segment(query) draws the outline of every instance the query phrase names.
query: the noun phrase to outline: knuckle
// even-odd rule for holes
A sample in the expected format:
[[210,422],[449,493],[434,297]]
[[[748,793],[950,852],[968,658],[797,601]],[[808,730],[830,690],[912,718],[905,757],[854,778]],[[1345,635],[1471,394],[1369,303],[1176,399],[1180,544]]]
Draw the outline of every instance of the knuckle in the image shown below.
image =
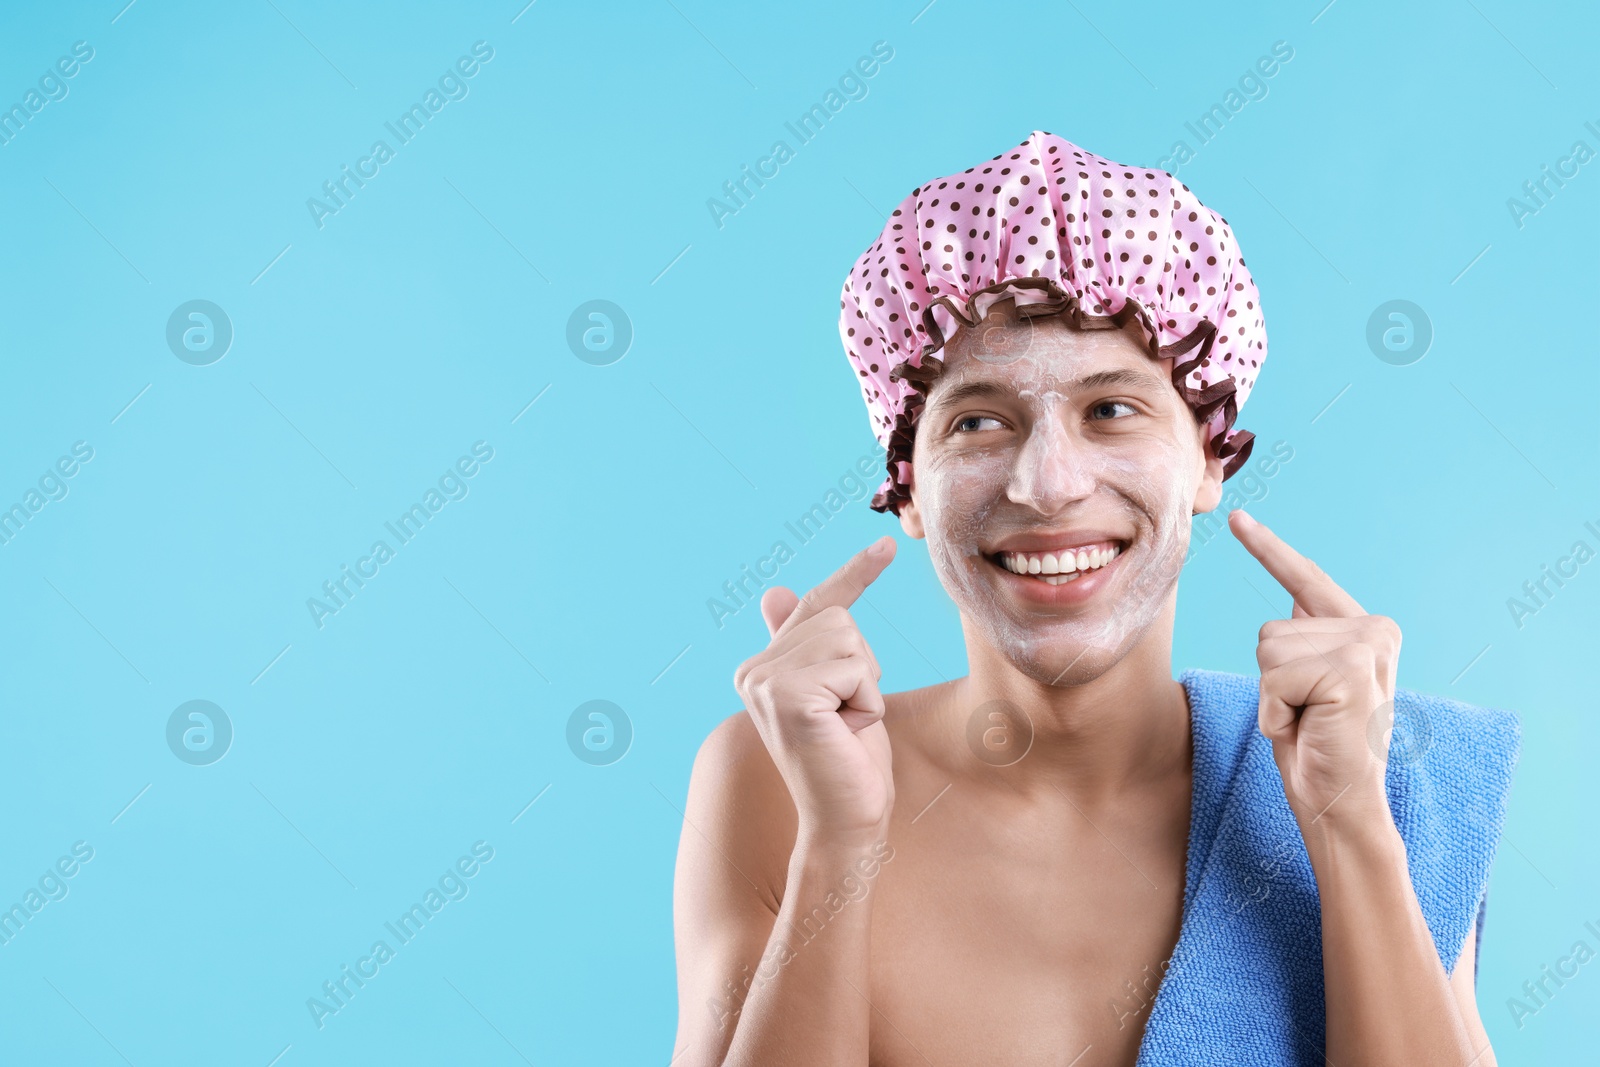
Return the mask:
[[1342,645],[1334,650],[1334,655],[1347,664],[1357,669],[1370,669],[1375,665],[1377,658],[1376,650],[1364,642],[1355,642]]
[[758,700],[769,695],[772,681],[772,672],[763,664],[754,668],[746,675],[744,683],[744,691]]

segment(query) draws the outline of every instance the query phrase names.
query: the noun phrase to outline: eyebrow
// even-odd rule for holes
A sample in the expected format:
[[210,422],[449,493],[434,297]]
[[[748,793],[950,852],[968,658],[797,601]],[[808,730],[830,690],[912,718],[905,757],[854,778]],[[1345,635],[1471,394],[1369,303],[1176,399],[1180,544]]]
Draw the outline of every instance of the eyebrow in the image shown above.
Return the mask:
[[[1066,390],[1071,391],[1089,390],[1109,386],[1123,386],[1153,388],[1160,388],[1164,383],[1162,379],[1150,373],[1126,368],[1118,368],[1093,372],[1066,383]],[[993,380],[976,380],[957,385],[939,396],[935,402],[940,406],[959,404],[969,400],[1001,397],[1011,394],[1009,390]]]

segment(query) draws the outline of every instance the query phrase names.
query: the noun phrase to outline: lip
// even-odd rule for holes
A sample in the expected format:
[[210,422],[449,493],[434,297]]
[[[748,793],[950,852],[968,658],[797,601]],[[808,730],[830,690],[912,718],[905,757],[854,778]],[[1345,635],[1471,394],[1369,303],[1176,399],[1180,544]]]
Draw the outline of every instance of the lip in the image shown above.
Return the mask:
[[[1122,562],[1132,550],[1132,545],[1127,539],[1095,535],[1091,530],[1090,535],[1099,541],[1114,540],[1122,546],[1116,557],[1109,563],[1069,582],[1054,585],[1012,572],[996,561],[995,556],[1002,551],[1027,552],[1048,552],[1052,547],[1039,538],[1017,539],[992,553],[983,554],[983,562],[998,574],[1003,585],[1012,591],[1017,599],[1033,605],[1048,607],[1076,606],[1087,602],[1114,580]],[[1095,542],[1083,540],[1083,534],[1074,534],[1071,542],[1058,538],[1053,544],[1062,548]],[[1019,547],[1039,543],[1042,547]]]
[[1115,541],[1124,551],[1131,543],[1131,537],[1100,529],[1081,529],[1058,533],[1038,532],[1010,537],[984,550],[984,555],[992,557],[1004,552],[1031,553],[1051,553]]

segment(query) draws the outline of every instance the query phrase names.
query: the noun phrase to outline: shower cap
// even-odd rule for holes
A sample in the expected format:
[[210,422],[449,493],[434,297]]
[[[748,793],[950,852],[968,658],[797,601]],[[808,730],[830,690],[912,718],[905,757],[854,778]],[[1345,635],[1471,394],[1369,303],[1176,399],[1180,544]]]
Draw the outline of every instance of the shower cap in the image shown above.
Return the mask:
[[1188,187],[1166,171],[1111,162],[1048,132],[1034,131],[1026,141],[990,161],[918,187],[896,207],[879,237],[856,261],[842,288],[839,330],[849,361],[857,372],[878,442],[886,448],[887,477],[871,500],[873,510],[898,513],[908,494],[914,427],[943,362],[937,356],[959,328],[976,326],[997,301],[1012,298],[1021,317],[1064,313],[1076,329],[1121,328],[1136,319],[1152,358],[1174,357],[1171,380],[1200,422],[1227,478],[1248,460],[1255,435],[1232,426],[1266,358],[1266,334],[1257,289],[1225,219],[1199,202]]

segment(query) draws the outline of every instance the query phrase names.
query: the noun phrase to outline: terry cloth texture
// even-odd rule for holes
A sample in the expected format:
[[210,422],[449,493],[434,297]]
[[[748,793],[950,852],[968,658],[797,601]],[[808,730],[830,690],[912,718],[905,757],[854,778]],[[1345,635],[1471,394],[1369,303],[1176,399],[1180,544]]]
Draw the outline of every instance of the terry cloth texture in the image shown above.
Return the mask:
[[[1267,739],[1257,729],[1259,677],[1190,668],[1180,678],[1189,696],[1193,734],[1193,799],[1181,933],[1150,1013],[1137,1061],[1138,1067],[1214,1064],[1324,1067],[1325,1009],[1319,899],[1313,872]],[[1406,852],[1412,883],[1445,972],[1453,971],[1469,931],[1481,918],[1489,873],[1503,825],[1512,777],[1521,750],[1518,715],[1398,688],[1385,788]]]

